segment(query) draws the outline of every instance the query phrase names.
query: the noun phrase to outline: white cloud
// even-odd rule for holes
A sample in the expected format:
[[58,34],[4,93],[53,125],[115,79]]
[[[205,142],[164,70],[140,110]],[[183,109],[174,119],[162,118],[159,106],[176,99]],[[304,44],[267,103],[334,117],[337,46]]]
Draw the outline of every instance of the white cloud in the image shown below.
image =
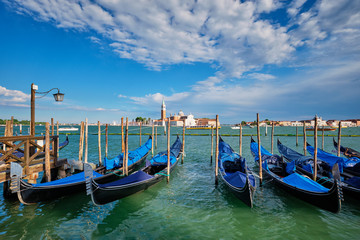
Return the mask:
[[[110,45],[120,57],[134,60],[144,64],[153,70],[161,70],[164,66],[173,64],[199,62],[211,63],[218,67],[220,71],[230,77],[240,77],[246,71],[268,64],[279,63],[287,59],[294,50],[290,43],[286,28],[271,24],[267,21],[260,19],[258,13],[264,12],[268,13],[282,6],[279,1],[267,0],[242,2],[230,0],[205,2],[201,1],[171,1],[151,0],[142,2],[127,0],[118,1],[114,0],[91,1],[87,0],[68,1],[42,0],[16,0],[6,2],[18,11],[32,15],[35,19],[52,23],[60,28],[74,29],[80,31],[94,31],[111,41]],[[91,37],[93,41],[98,42],[97,38]]]
[[274,79],[276,78],[276,77],[270,74],[256,73],[250,73],[252,74],[248,74],[248,77],[255,79],[257,79],[263,81]]
[[4,87],[0,86],[0,102],[2,102],[6,104],[9,103],[13,103],[11,104],[18,103],[22,103],[27,101],[30,100],[30,95],[28,94],[26,94],[18,90],[13,90],[7,89]]

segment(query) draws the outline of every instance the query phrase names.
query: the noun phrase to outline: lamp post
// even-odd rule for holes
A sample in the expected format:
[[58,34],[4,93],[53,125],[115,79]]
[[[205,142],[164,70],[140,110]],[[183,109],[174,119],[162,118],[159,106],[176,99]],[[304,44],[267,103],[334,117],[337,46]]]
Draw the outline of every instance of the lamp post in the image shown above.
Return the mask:
[[30,131],[30,135],[35,136],[35,94],[39,94],[43,95],[38,98],[40,98],[45,96],[50,92],[55,89],[59,90],[58,91],[57,93],[53,94],[55,101],[59,101],[59,102],[63,101],[64,95],[64,94],[59,92],[61,91],[57,88],[53,88],[48,91],[44,92],[35,92],[38,90],[38,86],[33,83],[31,85],[31,112]]

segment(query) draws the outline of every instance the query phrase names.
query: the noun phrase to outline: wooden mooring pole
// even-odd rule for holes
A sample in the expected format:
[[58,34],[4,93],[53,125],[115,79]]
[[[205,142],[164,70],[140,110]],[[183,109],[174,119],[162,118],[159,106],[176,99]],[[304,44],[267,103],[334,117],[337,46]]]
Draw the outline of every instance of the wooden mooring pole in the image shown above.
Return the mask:
[[274,140],[274,122],[272,122],[272,127],[271,142],[271,154],[273,154],[273,150]]
[[98,145],[99,161],[99,166],[102,166],[102,161],[101,146],[101,128],[100,121],[98,121]]
[[242,156],[242,125],[240,122],[239,137],[239,155]]
[[107,159],[108,153],[108,124],[106,124],[105,131],[105,156]]
[[128,117],[126,117],[126,122],[125,137],[125,173],[127,177],[128,174],[128,141],[129,143],[128,138]]
[[57,128],[57,132],[56,135],[59,135],[59,122],[57,120],[57,126],[56,124]]
[[304,156],[306,156],[306,143],[307,145],[306,140],[306,124],[304,120],[303,125],[303,146]]
[[324,150],[324,125],[322,128],[322,150]]
[[259,165],[259,172],[260,186],[262,186],[262,166],[261,149],[260,132],[259,114],[260,113],[257,113],[257,133],[258,149]]
[[296,126],[296,146],[298,146],[298,126]]
[[123,122],[124,118],[122,116],[121,121],[121,151],[123,154],[125,150],[124,149],[124,126]]
[[183,130],[182,145],[182,159],[181,164],[183,164],[185,155],[185,119],[183,122]]
[[157,130],[158,126],[156,126],[155,129],[155,149],[157,149]]
[[317,135],[318,119],[316,114],[315,118],[314,135],[314,171],[313,180],[316,181],[317,175],[317,156],[318,148],[317,139]]
[[219,145],[218,147],[219,139],[219,129],[218,125],[219,121],[219,117],[220,116],[216,115],[216,140],[215,145],[216,143],[215,148],[215,185],[218,185],[218,165],[219,149]]
[[84,122],[82,121],[80,125],[80,130],[79,145],[79,160],[81,163],[83,158],[83,154],[84,138]]
[[52,127],[51,135],[53,136],[55,131],[54,130],[54,118],[51,118],[51,129]]
[[169,183],[170,179],[170,116],[168,122],[167,140],[167,183]]
[[45,178],[47,182],[49,182],[51,181],[51,177],[50,160],[50,127],[48,122],[46,122],[45,127]]
[[214,128],[215,127],[211,126],[211,158],[210,165],[212,165],[213,157],[213,150],[214,140],[213,142],[214,138]]
[[340,152],[341,138],[341,121],[339,121],[338,130],[338,141],[337,152],[337,156],[340,157]]
[[151,149],[152,153],[152,156],[154,156],[154,121],[152,124],[152,145]]
[[85,149],[84,162],[87,163],[88,161],[88,120],[86,117],[85,122]]
[[141,139],[142,131],[141,133],[142,127],[142,122],[140,122],[139,135],[139,146],[141,146]]

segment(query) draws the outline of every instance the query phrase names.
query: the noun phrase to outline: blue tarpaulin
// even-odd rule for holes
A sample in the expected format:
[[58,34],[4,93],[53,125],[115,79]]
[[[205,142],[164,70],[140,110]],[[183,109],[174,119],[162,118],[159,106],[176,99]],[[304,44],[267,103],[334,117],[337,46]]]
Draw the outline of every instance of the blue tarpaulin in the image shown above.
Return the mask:
[[310,179],[296,173],[294,173],[284,178],[282,178],[282,181],[290,185],[298,188],[301,189],[313,192],[320,192],[324,193],[329,191],[329,190],[318,183]]
[[[61,179],[49,182],[36,184],[33,184],[34,187],[51,186],[63,185],[67,184],[76,183],[80,182],[85,181],[84,172],[81,172]],[[100,177],[103,176],[103,175],[93,171],[93,174],[94,178]]]
[[[128,158],[128,166],[129,166],[136,162],[146,155],[148,153],[152,146],[152,140],[153,139],[149,138],[146,143],[141,146],[133,151],[129,151]],[[116,168],[121,168],[123,163],[123,153],[119,154],[119,155],[112,159],[107,159],[105,156],[104,160],[104,164],[107,170],[113,169]]]

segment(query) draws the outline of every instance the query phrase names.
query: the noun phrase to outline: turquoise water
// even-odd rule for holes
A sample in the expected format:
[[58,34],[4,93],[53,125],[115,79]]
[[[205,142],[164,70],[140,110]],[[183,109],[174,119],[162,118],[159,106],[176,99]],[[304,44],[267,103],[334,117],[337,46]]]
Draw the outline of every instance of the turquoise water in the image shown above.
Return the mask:
[[[214,164],[210,165],[210,136],[186,136],[186,156],[183,165],[179,164],[173,173],[169,184],[164,181],[145,191],[103,206],[95,206],[89,197],[82,193],[45,203],[41,203],[26,207],[18,202],[9,201],[0,196],[0,239],[119,239],[123,238],[138,239],[283,239],[358,239],[360,232],[360,202],[345,197],[340,214],[335,214],[319,209],[285,193],[266,181],[264,185],[256,189],[254,208],[249,208],[226,190],[221,183],[217,188],[214,184]],[[70,144],[59,153],[62,158],[76,159],[78,155],[79,135],[69,135]],[[98,162],[97,135],[89,135],[89,162]],[[109,135],[109,157],[115,156],[121,149],[120,135]],[[249,166],[256,171],[255,165],[249,149],[250,137],[243,137],[243,155],[247,160]],[[299,146],[295,147],[295,137],[278,137],[286,145],[302,153],[302,137],[299,137]],[[342,144],[360,150],[360,137],[342,137]],[[275,134],[295,134],[295,127],[275,127]],[[269,150],[271,145],[270,127],[266,138],[262,127],[262,145]],[[166,136],[158,136],[158,147],[155,152],[166,150]],[[139,146],[139,136],[129,136],[129,150]],[[239,142],[238,137],[223,137],[238,152]],[[342,130],[343,134],[360,135],[360,128],[347,128]],[[325,137],[325,150],[330,152],[334,149],[332,145],[332,137]],[[221,127],[220,134],[238,134],[238,130],[233,130],[228,127]],[[256,134],[256,129],[244,128],[243,134]],[[120,133],[120,127],[109,127],[109,133]],[[209,133],[205,130],[191,130],[186,133]],[[90,125],[89,133],[97,133],[97,127]],[[172,128],[172,133],[182,133],[182,128]],[[138,128],[130,126],[130,132],[138,132]],[[152,128],[143,128],[143,132],[150,133]],[[313,137],[309,137],[307,141],[313,145]],[[37,132],[42,132],[44,127],[37,127]],[[147,136],[142,136],[142,142],[146,142]],[[60,143],[66,136],[60,135]],[[328,132],[324,134],[336,134],[336,132]],[[101,146],[105,146],[105,136]],[[172,136],[170,141],[174,141],[176,136]],[[318,143],[321,147],[321,136]],[[277,153],[276,145],[273,152]],[[102,154],[106,153],[103,147]]]

